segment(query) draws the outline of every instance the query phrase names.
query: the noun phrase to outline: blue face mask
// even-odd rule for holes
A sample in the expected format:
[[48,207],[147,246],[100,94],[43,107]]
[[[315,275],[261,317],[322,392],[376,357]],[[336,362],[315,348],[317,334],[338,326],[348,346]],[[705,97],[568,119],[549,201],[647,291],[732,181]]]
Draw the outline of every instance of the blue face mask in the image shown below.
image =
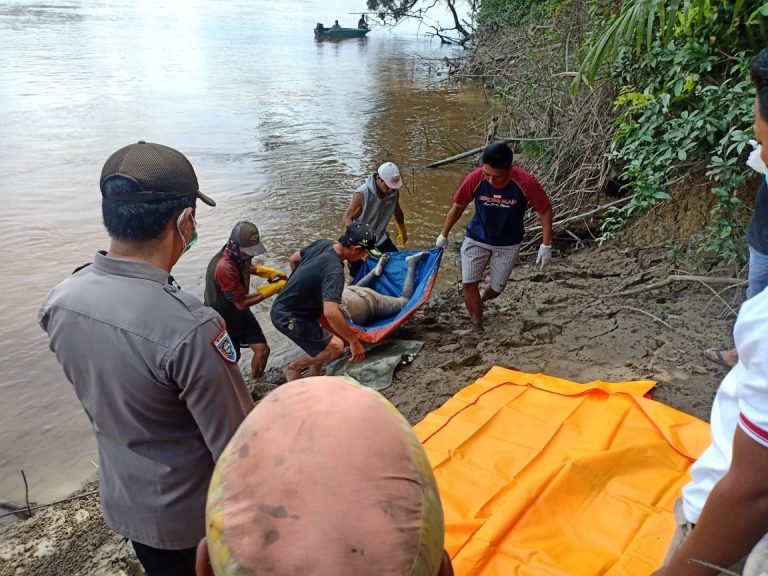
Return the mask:
[[196,227],[196,222],[193,215],[192,218],[192,222],[194,227],[191,235],[188,241],[185,239],[184,235],[181,231],[181,222],[184,216],[184,212],[182,212],[177,220],[177,230],[183,241],[185,242],[185,246],[181,254],[183,255],[185,253],[195,244],[198,238],[198,235]]

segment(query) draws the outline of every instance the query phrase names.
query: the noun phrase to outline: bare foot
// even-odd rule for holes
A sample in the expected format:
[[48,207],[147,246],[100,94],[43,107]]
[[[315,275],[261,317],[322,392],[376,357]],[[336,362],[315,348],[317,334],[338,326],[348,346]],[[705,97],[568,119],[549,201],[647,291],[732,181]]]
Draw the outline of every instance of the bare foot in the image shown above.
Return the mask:
[[417,262],[422,260],[429,256],[429,252],[423,251],[416,254],[414,254],[410,255],[405,258],[406,262],[409,263],[413,261]]
[[251,365],[251,369],[250,378],[255,379],[263,376],[265,367],[263,363],[259,361],[252,361]]
[[296,368],[291,364],[284,369],[285,378],[287,382],[297,380],[301,378],[301,370]]
[[374,270],[375,276],[379,277],[382,275],[384,268],[390,258],[389,254],[383,253],[380,257]]

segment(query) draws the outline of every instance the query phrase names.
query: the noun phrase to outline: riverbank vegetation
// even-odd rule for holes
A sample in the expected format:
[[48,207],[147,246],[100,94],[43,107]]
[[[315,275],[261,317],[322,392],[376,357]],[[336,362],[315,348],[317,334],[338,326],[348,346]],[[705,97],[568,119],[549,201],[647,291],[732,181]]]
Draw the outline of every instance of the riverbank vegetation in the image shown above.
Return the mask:
[[[746,256],[745,229],[750,217],[749,205],[760,179],[743,163],[751,150],[753,90],[749,77],[749,61],[768,44],[768,2],[757,0],[484,0],[478,7],[472,48],[456,76],[482,78],[492,97],[493,111],[488,114],[500,136],[518,137],[517,151],[556,199],[558,219],[574,224],[580,214],[594,215],[594,207],[607,207],[599,221],[587,223],[599,241],[621,234],[651,210],[674,224],[655,240],[695,255],[700,262],[743,262]],[[653,232],[646,231],[643,239],[653,243]]]

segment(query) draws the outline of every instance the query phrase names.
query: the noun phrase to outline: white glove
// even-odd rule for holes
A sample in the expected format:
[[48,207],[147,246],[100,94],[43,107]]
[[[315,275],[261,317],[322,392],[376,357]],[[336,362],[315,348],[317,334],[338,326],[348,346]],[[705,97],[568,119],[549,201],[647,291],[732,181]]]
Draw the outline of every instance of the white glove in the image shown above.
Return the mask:
[[447,242],[447,238],[441,233],[437,238],[435,244],[436,248],[443,248],[446,246]]
[[760,174],[764,174],[768,173],[768,168],[761,158],[761,145],[754,140],[750,140],[749,144],[753,146],[753,150],[750,154],[746,162],[747,166],[748,166]]
[[540,246],[537,257],[536,262],[537,265],[541,264],[540,265],[541,270],[544,270],[549,263],[551,259],[552,253],[551,245],[546,245],[542,243]]

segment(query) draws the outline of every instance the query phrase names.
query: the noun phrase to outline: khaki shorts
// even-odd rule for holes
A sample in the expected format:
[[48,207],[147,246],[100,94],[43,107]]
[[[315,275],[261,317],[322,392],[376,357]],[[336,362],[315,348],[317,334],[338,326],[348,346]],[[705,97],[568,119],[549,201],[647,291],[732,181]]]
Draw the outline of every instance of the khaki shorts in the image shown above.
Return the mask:
[[489,287],[498,294],[502,293],[517,260],[520,248],[520,244],[509,246],[493,246],[476,241],[466,236],[461,248],[462,284],[471,284],[481,282],[486,269],[490,265],[490,276]]
[[694,525],[686,520],[683,509],[683,502],[681,498],[677,498],[673,509],[675,521],[677,526],[664,559],[663,565],[667,566],[675,552],[679,549],[685,540],[693,531]]

